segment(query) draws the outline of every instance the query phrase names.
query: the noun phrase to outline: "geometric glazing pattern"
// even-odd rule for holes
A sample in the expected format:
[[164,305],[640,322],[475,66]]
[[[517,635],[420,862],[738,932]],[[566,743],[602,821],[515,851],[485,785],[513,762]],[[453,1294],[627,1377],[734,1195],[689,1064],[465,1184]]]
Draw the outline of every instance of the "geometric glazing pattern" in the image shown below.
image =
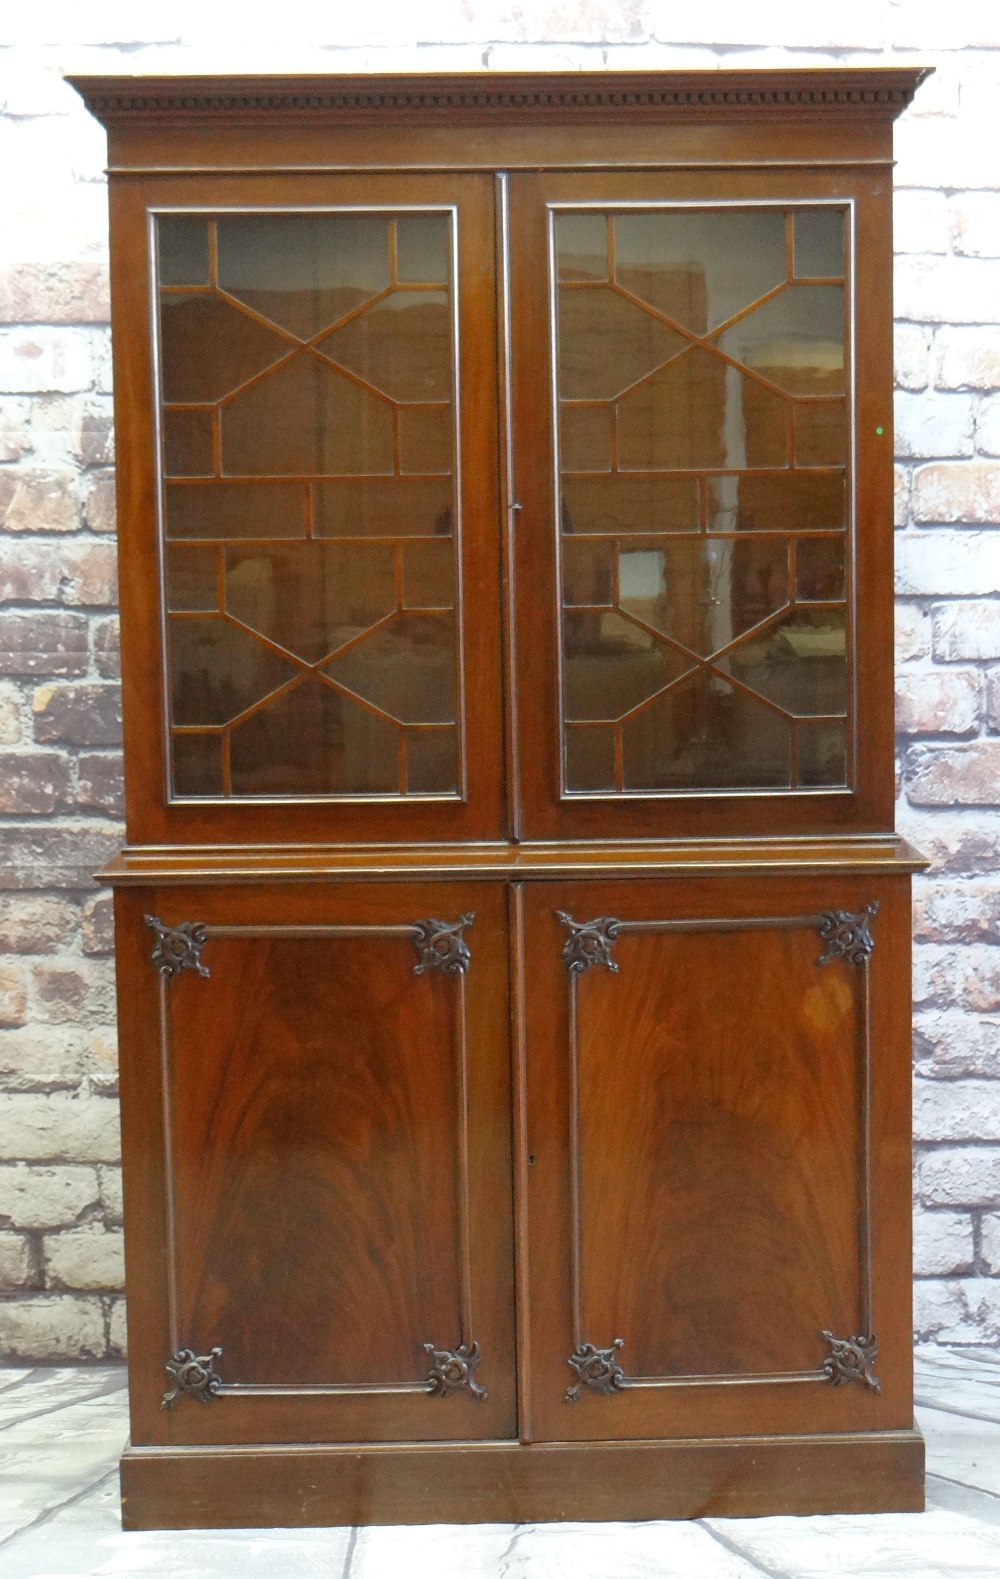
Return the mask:
[[341,211],[275,214],[163,215],[158,220],[163,517],[172,793],[180,797],[457,794],[460,788],[461,735],[456,636],[455,365],[450,212],[430,210],[400,214]]
[[845,210],[841,205],[562,212],[555,216],[557,389],[562,586],[561,641],[564,787],[569,793],[646,793],[698,790],[835,788],[849,783],[850,587],[847,451],[848,344],[845,314]]

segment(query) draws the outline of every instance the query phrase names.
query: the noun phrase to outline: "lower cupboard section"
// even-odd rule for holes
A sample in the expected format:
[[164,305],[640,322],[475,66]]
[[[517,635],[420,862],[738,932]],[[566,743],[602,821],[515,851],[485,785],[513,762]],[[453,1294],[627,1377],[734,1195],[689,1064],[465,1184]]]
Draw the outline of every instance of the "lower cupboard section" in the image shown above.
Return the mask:
[[126,1449],[121,1468],[125,1529],[501,1522],[596,1521],[902,1511],[923,1511],[924,1444],[917,1430],[876,1434],[661,1442],[520,1445],[489,1443],[426,1447],[202,1450]]

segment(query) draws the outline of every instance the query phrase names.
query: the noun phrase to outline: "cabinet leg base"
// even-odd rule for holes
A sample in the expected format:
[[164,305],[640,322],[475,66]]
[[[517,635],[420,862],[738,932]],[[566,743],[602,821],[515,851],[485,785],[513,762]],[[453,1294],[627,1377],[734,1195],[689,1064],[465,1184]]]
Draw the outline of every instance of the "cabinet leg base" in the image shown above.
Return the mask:
[[605,1521],[744,1516],[919,1511],[924,1508],[924,1444],[918,1429],[908,1431],[820,1436],[566,1444],[477,1443],[364,1448],[355,1446],[165,1447],[126,1447],[121,1463],[123,1526],[129,1529],[501,1522]]

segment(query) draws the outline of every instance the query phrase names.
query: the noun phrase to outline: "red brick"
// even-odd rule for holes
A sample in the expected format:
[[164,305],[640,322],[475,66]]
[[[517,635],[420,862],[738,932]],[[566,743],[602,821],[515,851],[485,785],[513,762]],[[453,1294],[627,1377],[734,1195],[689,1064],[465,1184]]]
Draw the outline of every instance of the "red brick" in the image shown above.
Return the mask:
[[85,466],[103,466],[114,463],[114,438],[112,402],[109,397],[95,397],[85,407],[82,414],[79,432],[79,457]]
[[87,901],[83,908],[82,919],[82,941],[84,952],[93,955],[111,955],[114,947],[114,928],[113,901],[111,893],[100,893]]
[[944,747],[916,746],[908,753],[905,766],[907,796],[911,803],[918,805],[992,806],[997,802],[1000,785],[1000,740],[984,740],[973,743]]
[[16,1027],[24,1024],[26,1015],[26,984],[23,968],[18,963],[0,964],[0,1027]]
[[1000,523],[1000,462],[982,461],[950,461],[921,467],[914,473],[912,487],[912,519],[918,523],[966,523],[975,525]]
[[118,595],[117,566],[117,549],[114,543],[84,541],[67,544],[65,553],[60,555],[62,575],[60,601],[66,604],[90,606],[112,606],[117,603]]
[[1000,878],[993,881],[920,882],[915,890],[913,910],[913,933],[916,940],[935,943],[962,942],[986,942],[1000,945]]
[[921,671],[901,674],[896,680],[896,726],[900,733],[909,735],[930,734],[969,735],[978,732],[980,697],[980,677],[975,671],[967,670],[945,672]]
[[0,897],[0,953],[42,954],[64,950],[76,932],[80,919],[80,913],[76,905],[65,899],[53,896],[29,894]]
[[947,662],[1000,658],[1000,600],[972,599],[965,601],[937,604],[932,612],[934,658]]
[[123,767],[121,754],[113,752],[81,754],[78,761],[78,789],[77,802],[80,807],[121,815],[124,805]]
[[94,627],[94,660],[97,671],[103,678],[119,678],[121,673],[119,623],[117,615],[96,623]]
[[9,823],[4,830],[4,861],[0,863],[0,890],[8,891],[41,886],[71,891],[91,888],[94,872],[116,854],[122,844],[122,829],[117,822],[92,817],[81,820],[61,819],[48,823],[37,819],[20,824]]
[[116,510],[114,474],[109,472],[94,473],[84,485],[82,508],[83,519],[90,532],[112,535],[116,529]]
[[9,262],[0,266],[0,321],[19,324],[52,324],[105,323],[109,315],[107,267],[103,259],[66,261],[47,259],[43,262]]
[[40,470],[6,472],[0,480],[0,521],[8,532],[71,532],[78,529],[80,522],[80,504],[74,473]]
[[114,745],[121,741],[120,689],[112,684],[86,683],[75,685],[48,685],[36,691],[33,703],[36,739],[42,742],[63,742],[79,746]]
[[0,613],[0,673],[20,675],[73,676],[85,673],[87,666],[87,620],[81,615],[65,613],[40,613],[30,614]]
[[59,806],[68,804],[70,797],[70,764],[66,756],[52,752],[25,752],[0,755],[0,813],[7,815],[48,815]]
[[60,560],[49,545],[30,541],[0,540],[0,603],[46,603],[58,601],[62,576]]

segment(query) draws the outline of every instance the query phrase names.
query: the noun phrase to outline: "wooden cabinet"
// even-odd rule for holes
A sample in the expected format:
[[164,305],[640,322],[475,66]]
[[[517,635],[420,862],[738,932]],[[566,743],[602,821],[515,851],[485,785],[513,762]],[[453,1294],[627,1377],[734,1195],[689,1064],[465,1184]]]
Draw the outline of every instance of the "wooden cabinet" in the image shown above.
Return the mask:
[[892,832],[890,126],[921,78],[905,71],[289,79],[78,79],[109,133],[129,844],[106,874],[116,889],[133,1438],[122,1460],[124,1521],[133,1526],[577,1519],[919,1508],[923,1449],[912,1416],[909,1276],[909,877],[920,861]]

